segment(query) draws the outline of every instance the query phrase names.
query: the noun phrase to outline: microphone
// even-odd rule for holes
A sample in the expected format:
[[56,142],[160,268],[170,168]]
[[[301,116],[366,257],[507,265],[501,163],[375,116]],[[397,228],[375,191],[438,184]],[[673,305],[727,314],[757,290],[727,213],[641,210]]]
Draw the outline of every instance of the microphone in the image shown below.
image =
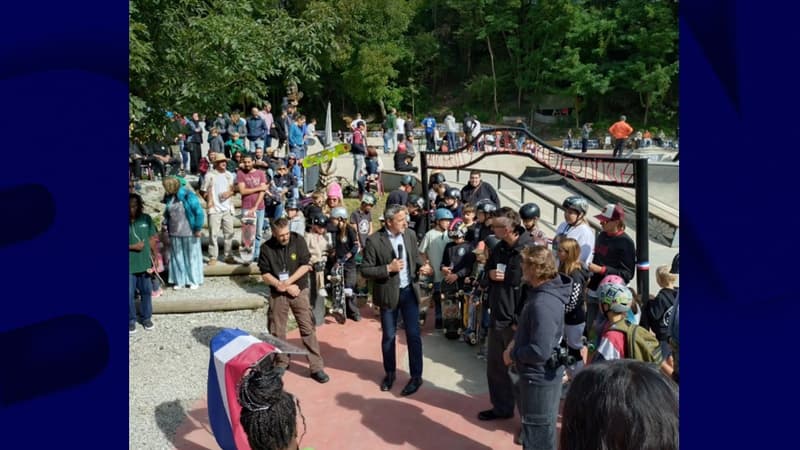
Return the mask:
[[403,245],[401,244],[399,244],[397,250],[397,259],[403,259],[402,254],[403,256]]

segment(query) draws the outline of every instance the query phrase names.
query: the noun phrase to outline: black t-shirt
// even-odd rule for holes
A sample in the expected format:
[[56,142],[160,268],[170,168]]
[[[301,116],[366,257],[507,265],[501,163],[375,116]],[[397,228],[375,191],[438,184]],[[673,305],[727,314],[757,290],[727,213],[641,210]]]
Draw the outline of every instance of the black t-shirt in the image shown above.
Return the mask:
[[399,205],[406,206],[408,198],[408,193],[403,190],[398,189],[391,192],[387,198],[386,206],[387,208],[392,205]]
[[427,230],[425,218],[423,213],[418,213],[416,214],[408,214],[408,228],[414,230],[415,233],[419,242],[421,242],[428,230]]
[[[305,239],[292,231],[288,244],[285,246],[281,246],[276,238],[272,237],[262,245],[260,252],[258,264],[261,274],[269,273],[278,279],[281,272],[287,272],[290,277],[300,266],[309,265],[310,255]],[[303,275],[295,284],[301,289],[308,288],[308,277]],[[274,294],[278,292],[270,287],[271,292]]]

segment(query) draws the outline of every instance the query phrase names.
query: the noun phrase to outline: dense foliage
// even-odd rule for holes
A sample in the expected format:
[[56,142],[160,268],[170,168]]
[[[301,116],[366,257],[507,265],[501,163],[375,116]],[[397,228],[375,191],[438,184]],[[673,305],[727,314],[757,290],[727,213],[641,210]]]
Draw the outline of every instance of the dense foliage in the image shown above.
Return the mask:
[[677,2],[668,0],[166,0],[130,0],[130,109],[140,133],[160,127],[165,109],[206,114],[234,109],[245,110],[266,100],[279,105],[289,83],[296,82],[305,96],[301,106],[307,113],[321,115],[329,100],[340,114],[359,112],[379,118],[389,106],[421,115],[431,110],[439,115],[448,107],[459,117],[467,110],[489,123],[514,114],[530,118],[544,97],[566,98],[571,106],[567,127],[587,121],[609,122],[624,112],[637,129],[651,124],[675,130],[678,107],[678,59]]

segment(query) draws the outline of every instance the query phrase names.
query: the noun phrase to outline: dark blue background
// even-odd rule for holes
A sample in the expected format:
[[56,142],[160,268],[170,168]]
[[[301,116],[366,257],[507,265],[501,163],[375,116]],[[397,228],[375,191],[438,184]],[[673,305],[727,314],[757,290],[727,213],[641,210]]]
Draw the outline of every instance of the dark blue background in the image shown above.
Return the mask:
[[[4,228],[19,241],[25,231],[54,213],[52,227],[32,239],[0,246],[3,312],[0,316],[1,372],[15,376],[0,377],[7,384],[0,387],[4,398],[39,389],[48,395],[0,405],[0,427],[3,431],[1,448],[128,448],[128,335],[125,329],[128,260],[124,247],[127,187],[126,183],[128,30],[127,2],[96,0],[72,2],[5,2],[2,8],[3,26],[0,32],[0,119],[3,126],[3,173],[0,177],[0,192],[23,183],[42,184],[52,196],[53,203],[32,200],[25,190],[0,206]],[[75,379],[75,366],[87,368],[89,359],[102,361],[107,354],[105,368],[88,382],[64,388],[64,379]],[[25,340],[11,330],[40,323],[53,324],[37,329],[38,340]],[[70,314],[79,320],[45,321]],[[14,356],[28,351],[30,357],[26,364]],[[35,385],[21,385],[25,379],[35,380]],[[92,342],[81,340],[93,335]]]
[[800,156],[796,142],[796,112],[799,99],[794,61],[797,57],[799,4],[793,2],[697,1],[681,1],[680,39],[681,139],[681,318],[681,427],[683,448],[791,448],[797,428],[794,345],[797,340],[800,308],[795,275],[798,191]]
[[[682,439],[684,448],[783,448],[796,429],[794,410],[783,413],[780,406],[797,403],[793,354],[800,308],[792,269],[795,263],[798,148],[777,146],[782,137],[793,138],[798,95],[796,69],[790,67],[797,54],[799,5],[790,2],[692,1],[681,2],[681,48],[682,238]],[[126,254],[123,250],[126,186],[125,148],[127,144],[127,1],[98,1],[4,3],[4,27],[0,33],[0,120],[5,131],[5,170],[0,180],[0,191],[22,183],[42,183],[56,201],[54,226],[36,238],[1,247],[4,310],[0,317],[0,340],[4,346],[15,345],[8,330],[77,312],[102,323],[111,349],[106,369],[92,381],[41,397],[0,407],[4,448],[39,448],[80,444],[82,448],[125,448],[128,438],[128,338],[125,330]],[[3,206],[3,219],[18,221],[18,227],[26,230],[25,217],[37,218],[42,204],[21,199]],[[54,386],[68,364],[58,363],[49,368]],[[4,358],[1,370],[30,371]],[[59,348],[58,334],[53,336],[53,349],[68,353],[71,348]]]

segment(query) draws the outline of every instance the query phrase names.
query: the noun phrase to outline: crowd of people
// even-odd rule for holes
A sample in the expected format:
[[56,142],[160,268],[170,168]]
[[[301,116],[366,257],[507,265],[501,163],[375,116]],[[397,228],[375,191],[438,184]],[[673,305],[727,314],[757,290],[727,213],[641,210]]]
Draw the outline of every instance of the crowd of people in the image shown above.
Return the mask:
[[[139,321],[147,331],[153,329],[152,297],[162,289],[159,274],[166,270],[172,289],[195,289],[203,284],[202,227],[207,219],[209,240],[208,263],[257,264],[270,298],[268,325],[271,334],[285,340],[289,310],[296,319],[309,362],[310,377],[321,384],[329,381],[315,331],[330,313],[342,324],[362,319],[356,299],[359,276],[371,284],[371,301],[379,311],[384,378],[378,383],[381,391],[391,391],[397,378],[395,347],[397,331],[403,328],[407,338],[410,377],[400,394],[413,396],[423,384],[423,354],[420,317],[429,289],[435,330],[446,329],[444,304],[454,300],[471,303],[476,317],[460,319],[477,323],[479,350],[485,359],[491,406],[476,415],[482,422],[512,418],[516,408],[522,420],[517,440],[525,449],[557,449],[556,421],[563,392],[567,392],[560,443],[564,449],[615,448],[648,448],[653,439],[672,444],[656,448],[677,448],[677,334],[673,325],[677,318],[676,267],[658,267],[659,294],[642,300],[629,285],[635,273],[636,255],[634,241],[625,233],[625,211],[620,204],[606,205],[596,217],[603,229],[597,236],[587,221],[589,201],[577,195],[563,200],[564,220],[550,237],[538,225],[539,205],[527,203],[516,209],[502,205],[495,189],[475,169],[463,189],[448,184],[442,172],[430,175],[428,193],[414,194],[418,179],[410,174],[403,177],[399,187],[387,195],[380,229],[373,229],[372,209],[379,199],[365,187],[369,174],[379,173],[377,149],[366,145],[365,121],[357,117],[352,124],[352,153],[355,164],[354,179],[359,185],[360,207],[349,212],[344,205],[342,187],[334,181],[326,190],[303,195],[301,162],[306,153],[302,143],[304,118],[287,107],[279,117],[289,119],[286,142],[270,145],[270,130],[284,126],[261,117],[264,112],[271,118],[268,103],[262,111],[255,107],[247,120],[219,115],[210,129],[208,156],[193,158],[195,142],[190,134],[180,151],[188,153],[178,167],[202,177],[196,194],[179,170],[171,175],[163,170],[173,162],[146,158],[163,177],[165,212],[159,230],[154,219],[143,212],[142,197],[131,192],[129,240],[130,268],[129,329],[133,334]],[[282,389],[280,378],[289,365],[288,355],[278,354],[268,368],[248,374],[241,390],[242,420],[254,448],[289,449],[296,438],[295,403]],[[413,162],[413,118],[401,118],[392,109],[384,124],[386,135],[397,136],[385,142],[384,151],[399,153],[404,164]],[[232,198],[241,195],[240,214],[257,217],[252,259],[237,259],[232,250],[234,208]],[[646,416],[629,415],[629,422],[611,426],[597,420],[620,416],[623,408],[651,409]],[[423,121],[427,151],[437,142],[435,119],[429,114]],[[445,146],[458,146],[453,114],[447,114]],[[344,301],[340,305],[332,294],[331,274],[338,281]],[[625,403],[607,397],[641,393],[641,397]],[[275,149],[285,144],[283,158],[275,157]],[[223,239],[223,255],[219,255],[218,237]],[[454,297],[453,292],[472,292],[469,296]],[[611,383],[608,390],[598,388],[597,383]],[[280,426],[273,431],[264,429],[270,423]],[[142,307],[134,305],[137,293]],[[240,138],[246,133],[249,147]]]

